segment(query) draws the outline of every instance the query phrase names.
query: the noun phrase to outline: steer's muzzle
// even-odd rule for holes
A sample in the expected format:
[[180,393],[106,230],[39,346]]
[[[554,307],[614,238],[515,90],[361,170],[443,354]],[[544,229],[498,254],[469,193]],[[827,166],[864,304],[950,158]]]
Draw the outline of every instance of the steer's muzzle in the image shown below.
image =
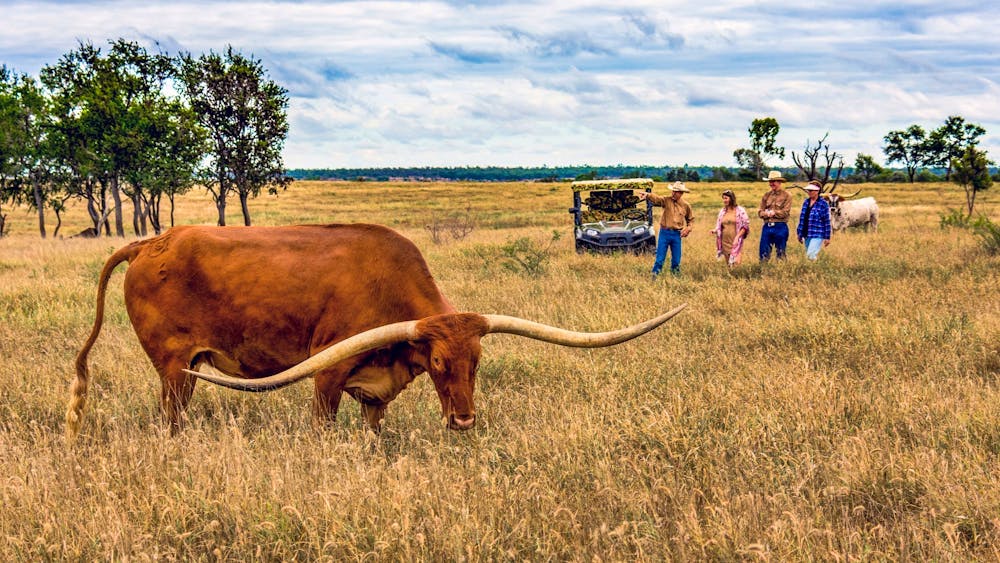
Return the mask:
[[449,417],[448,428],[454,430],[468,430],[474,427],[476,418],[475,414],[468,414],[462,415],[453,413]]

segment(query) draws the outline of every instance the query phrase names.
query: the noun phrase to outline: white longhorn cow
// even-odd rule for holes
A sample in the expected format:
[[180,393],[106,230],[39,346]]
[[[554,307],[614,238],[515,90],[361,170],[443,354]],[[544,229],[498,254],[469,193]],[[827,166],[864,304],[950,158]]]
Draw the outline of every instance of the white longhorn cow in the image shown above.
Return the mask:
[[843,230],[849,227],[863,226],[866,232],[871,228],[874,233],[878,231],[878,218],[879,210],[876,201],[873,197],[867,197],[854,200],[848,200],[849,196],[844,196],[831,192],[828,196],[831,212],[831,225],[834,230]]

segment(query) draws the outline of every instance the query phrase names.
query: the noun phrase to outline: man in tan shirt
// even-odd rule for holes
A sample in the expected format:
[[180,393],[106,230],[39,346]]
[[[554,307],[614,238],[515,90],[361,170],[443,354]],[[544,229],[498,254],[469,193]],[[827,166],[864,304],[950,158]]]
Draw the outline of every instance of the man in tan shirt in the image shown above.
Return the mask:
[[762,263],[768,261],[773,247],[778,260],[784,260],[786,247],[789,236],[789,230],[787,224],[790,214],[792,202],[792,197],[783,187],[785,180],[779,170],[771,170],[768,176],[769,191],[762,198],[758,212],[758,216],[764,221],[761,234],[759,249],[759,258]]
[[687,202],[682,200],[683,194],[689,192],[684,183],[677,181],[670,186],[671,196],[662,196],[652,193],[638,192],[639,201],[646,200],[655,206],[661,206],[663,210],[660,220],[660,226],[656,256],[652,270],[652,278],[654,282],[662,269],[668,247],[671,254],[671,274],[679,275],[682,249],[681,239],[690,233],[693,220],[692,208]]

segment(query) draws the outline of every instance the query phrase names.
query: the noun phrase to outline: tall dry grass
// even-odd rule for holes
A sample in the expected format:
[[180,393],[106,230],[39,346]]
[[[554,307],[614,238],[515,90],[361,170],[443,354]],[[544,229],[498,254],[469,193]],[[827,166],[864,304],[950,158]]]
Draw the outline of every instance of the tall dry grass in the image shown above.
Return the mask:
[[[969,232],[938,229],[938,214],[961,203],[961,194],[947,184],[864,186],[883,206],[880,234],[839,233],[814,265],[793,241],[787,263],[760,266],[754,257],[761,223],[754,222],[746,264],[732,273],[715,260],[710,230],[722,188],[733,187],[744,205],[753,207],[766,186],[701,184],[690,194],[699,226],[685,243],[682,278],[648,282],[651,257],[575,255],[571,246],[568,187],[556,184],[370,184],[314,182],[251,203],[256,224],[369,221],[393,226],[417,242],[443,290],[463,310],[516,315],[574,329],[597,331],[625,326],[687,301],[690,308],[661,329],[620,346],[594,350],[567,349],[507,335],[486,336],[477,389],[478,425],[472,432],[454,434],[442,426],[434,387],[423,375],[390,406],[381,436],[365,431],[356,405],[345,400],[338,427],[319,434],[310,429],[308,383],[260,396],[198,385],[184,432],[171,439],[159,421],[157,378],[130,328],[121,297],[121,270],[113,277],[104,329],[90,358],[93,380],[80,443],[68,449],[62,441],[62,420],[74,356],[92,326],[96,273],[120,240],[40,240],[30,212],[10,211],[14,235],[0,240],[0,549],[6,560],[211,559],[242,560],[994,560],[1000,556],[1000,259],[984,255]],[[546,242],[555,228],[564,232],[542,277],[521,276],[484,256],[518,236]],[[435,246],[425,226],[438,214],[463,212],[468,206],[478,228],[463,239]],[[179,223],[213,223],[213,207],[201,194],[179,200]],[[978,205],[997,220],[1000,194],[991,190]],[[81,209],[69,210],[64,234],[86,227]]]

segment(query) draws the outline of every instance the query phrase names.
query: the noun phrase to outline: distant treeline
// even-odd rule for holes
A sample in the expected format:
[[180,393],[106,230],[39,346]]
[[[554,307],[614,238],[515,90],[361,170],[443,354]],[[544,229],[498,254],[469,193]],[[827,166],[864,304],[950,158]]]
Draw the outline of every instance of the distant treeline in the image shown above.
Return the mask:
[[662,181],[729,181],[739,179],[741,171],[735,168],[702,166],[691,167],[686,165],[681,167],[662,165],[636,166],[616,165],[595,166],[585,165],[550,167],[503,167],[497,166],[477,167],[408,167],[374,168],[308,169],[291,169],[286,173],[291,177],[298,180],[396,181],[401,180],[430,181],[530,181],[551,182],[605,178],[651,178]]
[[582,165],[580,166],[546,167],[503,167],[497,166],[477,167],[406,167],[372,168],[308,169],[290,169],[286,174],[297,180],[360,180],[379,181],[402,180],[495,181],[559,181],[587,175],[598,177],[641,177],[664,176],[674,169],[668,166],[598,166]]
[[[513,167],[489,166],[485,167],[417,167],[364,168],[310,169],[291,169],[286,172],[288,176],[297,180],[403,181],[526,181],[555,182],[585,179],[647,177],[659,181],[711,182],[716,181],[750,181],[757,180],[747,170],[735,167],[714,166],[627,166],[618,164],[611,166]],[[867,180],[886,182],[908,182],[904,170],[882,169],[880,174]],[[942,181],[944,170],[925,169],[916,177],[915,181]],[[845,168],[842,173],[845,181],[859,181],[852,168]],[[795,178],[798,171],[793,168],[778,167],[790,178]]]

